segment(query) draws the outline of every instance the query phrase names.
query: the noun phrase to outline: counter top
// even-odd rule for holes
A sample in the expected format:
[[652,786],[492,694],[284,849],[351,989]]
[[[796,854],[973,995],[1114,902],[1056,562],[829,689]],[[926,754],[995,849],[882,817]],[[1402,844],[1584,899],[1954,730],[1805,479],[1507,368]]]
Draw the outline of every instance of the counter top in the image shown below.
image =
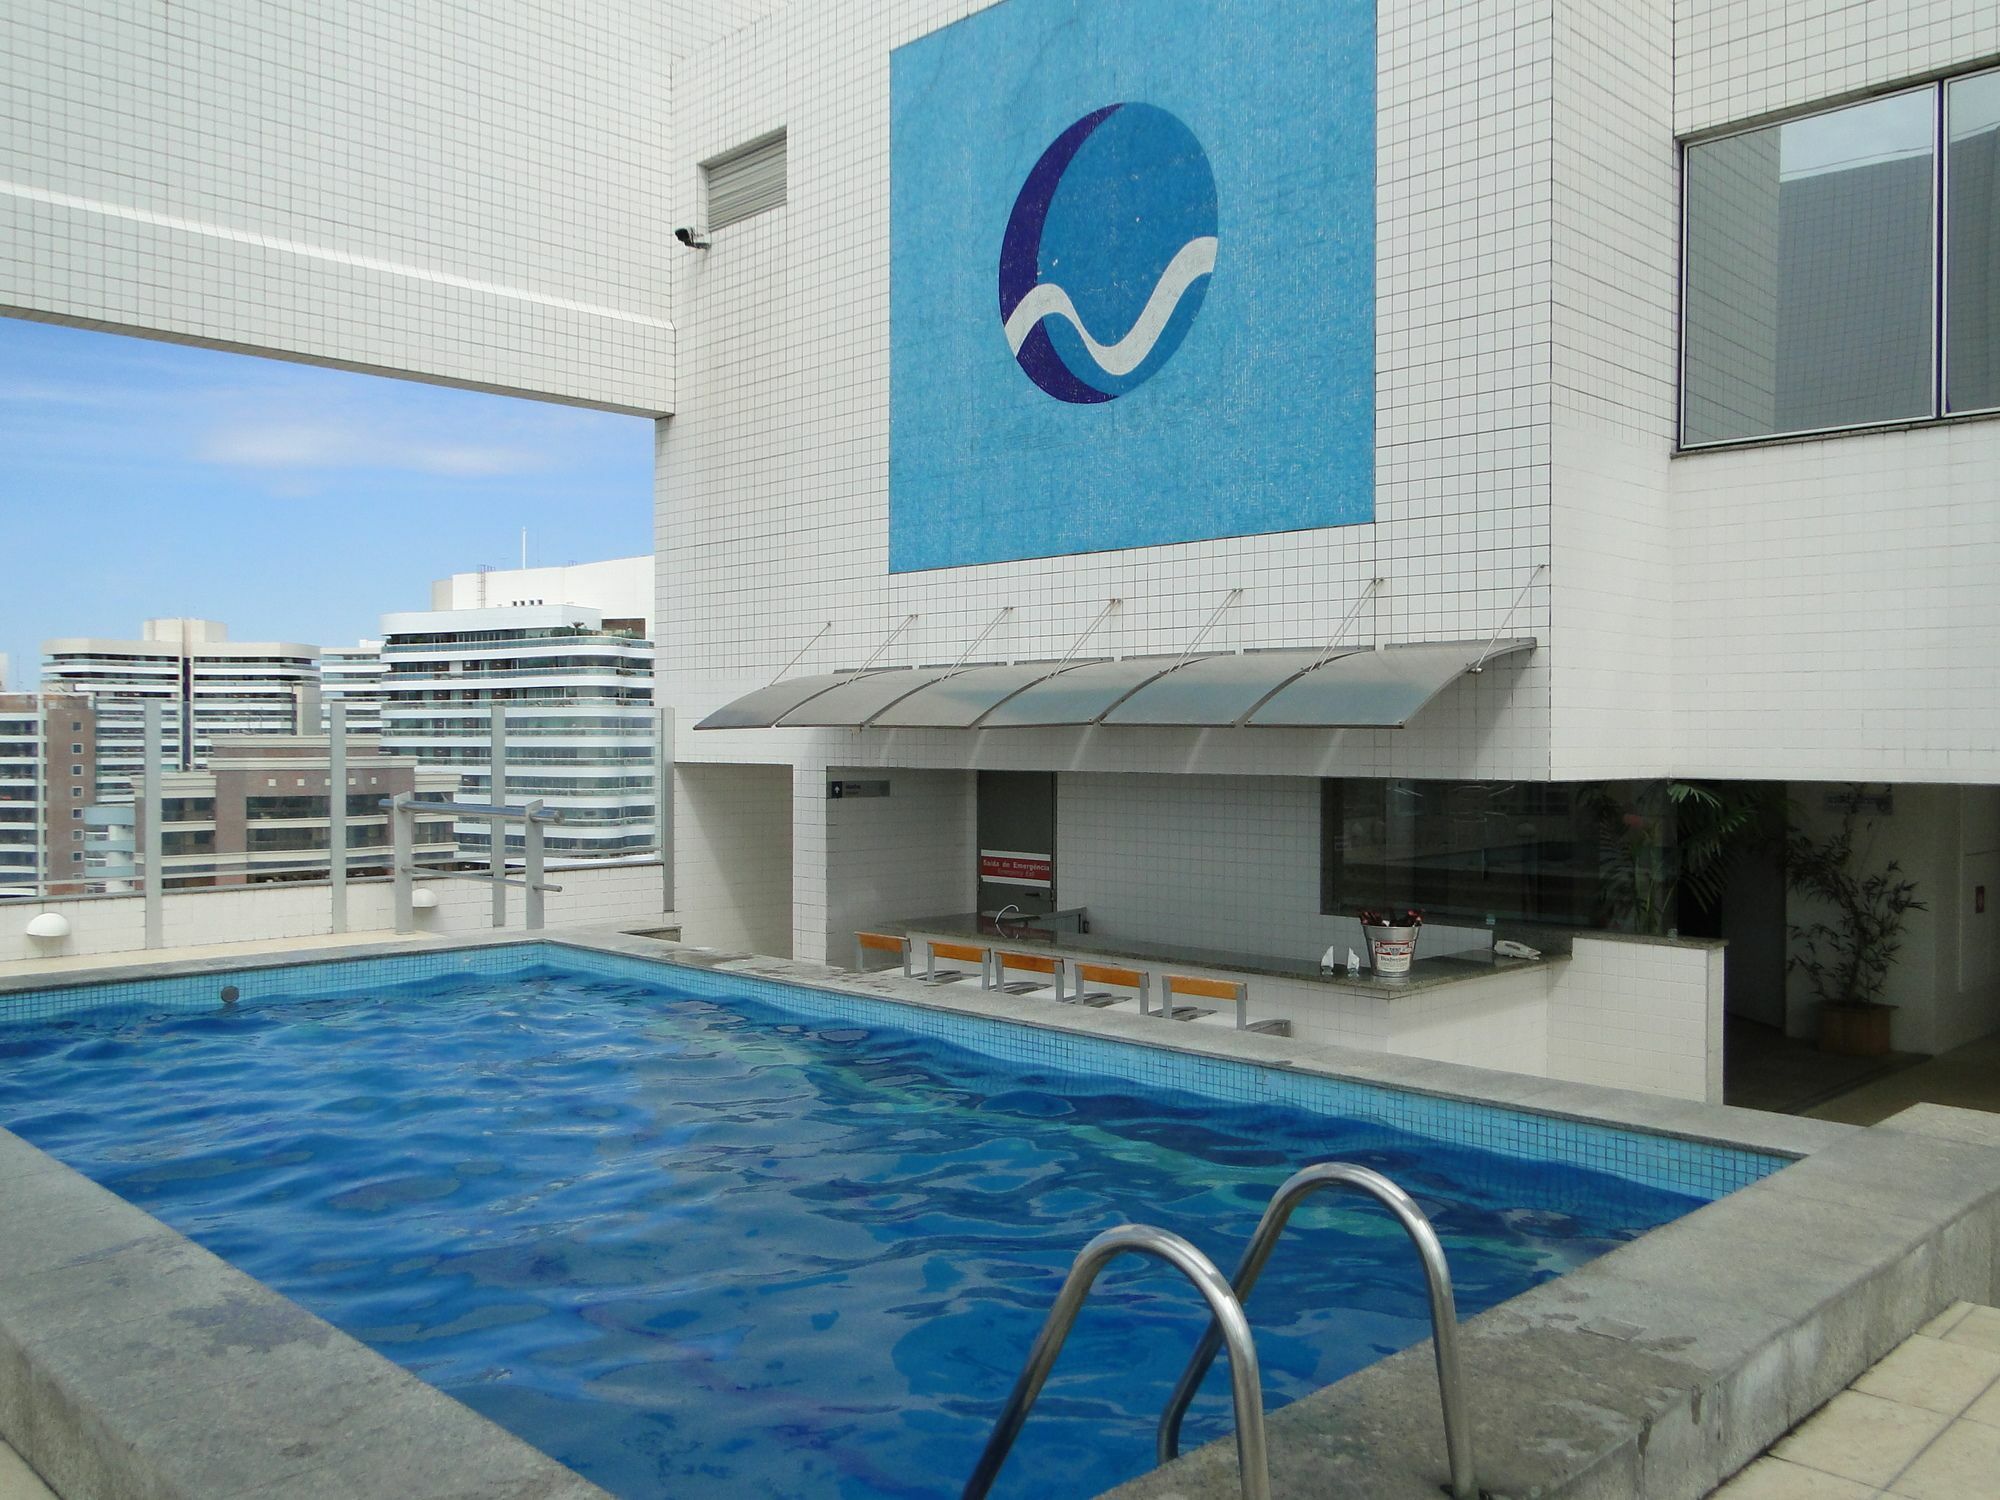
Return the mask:
[[1045,947],[1061,955],[1139,963],[1153,968],[1185,966],[1324,985],[1332,989],[1387,999],[1519,970],[1543,968],[1569,956],[1544,948],[1539,959],[1500,958],[1487,951],[1424,958],[1420,952],[1407,976],[1381,976],[1365,968],[1358,977],[1320,973],[1317,958],[1232,952],[1178,944],[1158,944],[1067,933],[1057,934],[1019,928],[1010,922],[1007,936],[998,935],[991,920],[975,914],[953,914],[885,924],[878,930],[905,936],[924,934],[1003,947]]

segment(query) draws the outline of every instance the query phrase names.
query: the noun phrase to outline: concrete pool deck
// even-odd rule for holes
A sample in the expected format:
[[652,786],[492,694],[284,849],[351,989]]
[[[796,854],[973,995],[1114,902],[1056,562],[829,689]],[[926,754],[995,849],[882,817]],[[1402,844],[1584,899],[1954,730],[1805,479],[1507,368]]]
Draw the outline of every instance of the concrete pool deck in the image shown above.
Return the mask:
[[[2000,1288],[2000,1119],[1926,1107],[1869,1130],[1253,1034],[1109,1014],[961,986],[925,988],[894,973],[865,975],[609,933],[559,930],[529,940],[512,933],[452,948],[543,942],[688,966],[1529,1112],[1803,1158],[1773,1175],[1464,1323],[1462,1339],[1482,1484],[1499,1497],[1697,1497],[1707,1494],[1939,1313],[1958,1302],[1994,1302]],[[601,1492],[32,1148],[0,1135],[0,1194],[23,1209],[0,1222],[0,1432],[63,1496],[395,1496],[400,1500],[493,1496],[578,1500]],[[1445,1469],[1428,1340],[1271,1414],[1274,1494],[1434,1500]],[[327,960],[409,954],[408,944],[357,945],[252,962],[219,959],[0,981],[0,993]],[[1122,1500],[1204,1500],[1238,1495],[1233,1444],[1225,1439],[1113,1491]],[[374,1431],[416,1438],[416,1424],[436,1424],[447,1463],[406,1447],[392,1488],[314,1486],[352,1463],[358,1479],[387,1482]],[[341,1350],[300,1385],[282,1365],[308,1346]],[[148,1359],[163,1370],[183,1354],[211,1362],[167,1379],[137,1380]],[[181,1329],[192,1315],[200,1336],[130,1342],[143,1326]],[[108,1463],[123,1466],[124,1486],[70,1487]],[[254,1461],[291,1469],[245,1481],[240,1465]],[[226,1299],[208,1278],[235,1277]],[[79,1242],[77,1214],[96,1228]]]

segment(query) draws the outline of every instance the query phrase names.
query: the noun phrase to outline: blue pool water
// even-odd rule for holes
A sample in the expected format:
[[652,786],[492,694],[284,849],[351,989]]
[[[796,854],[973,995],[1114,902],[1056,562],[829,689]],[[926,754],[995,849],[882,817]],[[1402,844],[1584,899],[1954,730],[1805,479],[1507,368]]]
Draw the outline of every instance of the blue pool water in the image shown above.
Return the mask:
[[[557,971],[351,987],[195,1014],[124,1014],[0,1026],[0,1121],[622,1497],[921,1497],[956,1495],[1073,1255],[1096,1231],[1132,1218],[1180,1231],[1229,1270],[1271,1190],[1299,1164],[1341,1158],[1384,1170],[1417,1196],[1447,1244],[1464,1317],[1571,1268],[1703,1201],[1604,1172],[1450,1144],[1375,1121],[1137,1086],[1112,1076],[1035,1070],[893,1024],[777,1004],[714,977],[657,969],[658,981]],[[1089,1495],[1149,1468],[1156,1414],[1204,1318],[1184,1281],[1136,1259],[1114,1267],[1089,1305],[1000,1482],[1003,1496]],[[1322,1198],[1301,1212],[1251,1303],[1270,1405],[1296,1398],[1427,1335],[1423,1282],[1406,1239],[1374,1204]],[[1220,1366],[1189,1422],[1190,1444],[1228,1430]]]

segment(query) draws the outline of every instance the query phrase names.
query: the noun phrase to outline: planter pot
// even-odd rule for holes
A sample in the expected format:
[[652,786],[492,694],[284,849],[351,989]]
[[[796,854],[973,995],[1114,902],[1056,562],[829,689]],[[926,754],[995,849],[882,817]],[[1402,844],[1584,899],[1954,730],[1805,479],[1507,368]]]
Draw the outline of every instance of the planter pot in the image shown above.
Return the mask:
[[1890,1052],[1892,1007],[1873,1002],[1824,1003],[1820,1010],[1819,1046],[1822,1051],[1844,1056],[1881,1056]]
[[1380,926],[1368,925],[1363,928],[1364,937],[1370,950],[1371,964],[1376,974],[1383,976],[1408,975],[1412,962],[1419,929],[1414,926]]

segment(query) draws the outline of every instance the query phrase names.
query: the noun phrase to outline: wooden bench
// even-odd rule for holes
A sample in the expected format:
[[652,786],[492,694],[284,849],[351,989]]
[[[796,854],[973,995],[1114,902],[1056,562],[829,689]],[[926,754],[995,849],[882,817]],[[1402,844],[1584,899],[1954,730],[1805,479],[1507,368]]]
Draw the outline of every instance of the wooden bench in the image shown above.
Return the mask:
[[907,936],[861,931],[855,933],[857,952],[857,971],[870,972],[868,960],[871,952],[883,952],[895,954],[900,961],[903,974],[906,978],[914,977],[913,971],[910,940]]
[[1277,1036],[1292,1035],[1292,1022],[1287,1019],[1267,1019],[1252,1023],[1247,1018],[1248,983],[1170,975],[1164,981],[1165,996],[1162,1013],[1172,1019],[1193,1020],[1215,1013],[1192,1006],[1175,1006],[1175,996],[1220,1000],[1233,1004],[1236,1029]]
[[932,940],[927,943],[927,967],[919,981],[931,984],[942,984],[955,982],[966,977],[967,971],[955,969],[940,969],[936,966],[941,958],[950,962],[976,965],[983,985],[987,974],[988,950],[981,946]]
[[1247,983],[1168,974],[1163,981],[1164,1001],[1162,1014],[1170,1019],[1191,1020],[1213,1013],[1193,1006],[1181,1006],[1176,1003],[1179,997],[1222,1001],[1234,1004],[1236,1029],[1247,1029]]
[[[1052,987],[1055,997],[1061,999],[1063,992],[1064,959],[1052,955],[1024,953],[995,949],[992,953],[986,987],[1010,994],[1023,994]],[[1033,980],[1008,980],[1009,971],[1044,976]]]
[[[1072,968],[1074,988],[1071,994],[1063,998],[1068,1003],[1101,1008],[1117,1003],[1126,997],[1116,991],[1120,989],[1136,992],[1140,1014],[1148,1014],[1150,1010],[1150,976],[1141,970],[1125,967],[1074,961]],[[1096,986],[1113,986],[1115,989],[1095,988],[1085,991],[1085,984]]]

